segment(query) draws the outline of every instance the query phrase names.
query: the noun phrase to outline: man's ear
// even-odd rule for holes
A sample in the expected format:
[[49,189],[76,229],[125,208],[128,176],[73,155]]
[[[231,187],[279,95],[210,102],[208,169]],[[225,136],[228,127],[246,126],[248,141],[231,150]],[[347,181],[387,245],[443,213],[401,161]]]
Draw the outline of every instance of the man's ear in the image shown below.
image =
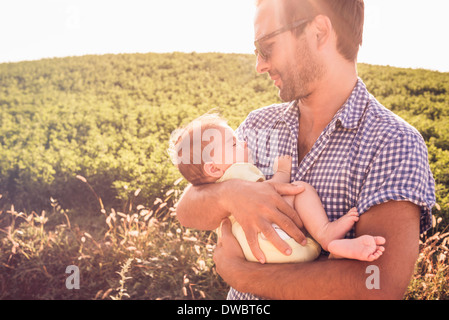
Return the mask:
[[334,31],[333,28],[332,23],[328,17],[324,15],[319,15],[315,17],[314,22],[314,28],[317,44],[318,47],[322,47],[324,45],[330,40],[332,35]]
[[203,167],[204,170],[206,174],[212,177],[216,178],[220,178],[224,173],[222,169],[217,166],[212,162],[206,162]]

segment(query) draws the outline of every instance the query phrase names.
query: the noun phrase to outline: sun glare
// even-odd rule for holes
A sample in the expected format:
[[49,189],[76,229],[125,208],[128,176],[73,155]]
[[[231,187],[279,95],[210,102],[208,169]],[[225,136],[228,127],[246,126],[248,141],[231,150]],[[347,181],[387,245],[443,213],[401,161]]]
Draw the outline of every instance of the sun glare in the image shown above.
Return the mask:
[[[193,52],[253,53],[255,5],[255,0],[196,0],[192,1],[178,0],[155,1],[123,0],[108,1],[68,0],[63,1],[43,0],[38,2],[31,0],[0,1],[0,29],[9,31],[0,34],[2,49],[0,53],[0,63],[12,61],[33,60],[49,57],[58,57],[91,54],[149,52]],[[449,21],[445,16],[449,9],[449,0],[428,0],[424,6],[420,0],[408,0],[406,8],[403,1],[377,0],[365,0],[366,16],[364,42],[359,58],[360,62],[408,67],[422,67],[449,71],[449,44],[444,40],[444,32],[449,30]]]

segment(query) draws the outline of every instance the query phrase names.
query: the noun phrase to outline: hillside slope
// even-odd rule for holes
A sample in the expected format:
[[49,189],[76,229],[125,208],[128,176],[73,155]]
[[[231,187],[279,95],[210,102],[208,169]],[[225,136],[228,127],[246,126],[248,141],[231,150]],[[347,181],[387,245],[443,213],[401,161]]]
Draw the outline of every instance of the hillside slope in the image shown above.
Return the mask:
[[[21,210],[38,210],[50,204],[50,197],[58,200],[64,207],[98,210],[98,201],[75,175],[85,176],[107,207],[127,200],[140,188],[139,201],[150,203],[160,194],[170,188],[179,175],[168,159],[166,152],[169,135],[177,127],[212,109],[221,112],[235,129],[251,110],[278,102],[277,91],[266,76],[257,75],[254,69],[254,56],[248,55],[211,53],[205,54],[185,53],[159,54],[135,54],[71,57],[18,63],[0,64],[0,181],[1,207],[13,203]],[[431,164],[437,183],[438,201],[442,209],[442,215],[448,217],[449,204],[449,125],[449,73],[376,66],[359,64],[359,74],[370,91],[377,99],[417,128],[423,135],[428,145]]]

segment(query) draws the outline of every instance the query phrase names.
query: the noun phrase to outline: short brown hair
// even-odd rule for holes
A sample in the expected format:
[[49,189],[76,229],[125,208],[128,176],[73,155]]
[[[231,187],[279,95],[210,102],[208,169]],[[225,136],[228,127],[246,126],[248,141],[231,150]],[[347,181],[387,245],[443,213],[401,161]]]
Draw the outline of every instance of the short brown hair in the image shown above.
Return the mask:
[[[204,164],[212,159],[204,159],[202,152],[204,149],[210,142],[201,140],[201,149],[194,148],[194,130],[199,128],[202,137],[204,132],[209,129],[217,129],[226,125],[228,122],[217,114],[205,114],[191,122],[183,128],[177,130],[172,133],[170,141],[170,146],[168,151],[171,157],[173,162],[185,179],[193,185],[200,185],[208,183],[212,183],[218,180],[207,175],[204,170]],[[187,143],[188,144],[189,155],[180,155]],[[200,154],[195,153],[200,150]],[[200,159],[200,161],[195,161],[196,159]],[[182,161],[178,160],[182,157]]]
[[[350,61],[355,61],[357,57],[359,49],[362,44],[363,38],[364,14],[364,0],[280,0],[283,6],[282,15],[281,19],[286,25],[303,18],[313,18],[318,15],[322,14],[328,16],[337,35],[337,49],[344,58]],[[255,5],[259,5],[264,0],[257,0]]]

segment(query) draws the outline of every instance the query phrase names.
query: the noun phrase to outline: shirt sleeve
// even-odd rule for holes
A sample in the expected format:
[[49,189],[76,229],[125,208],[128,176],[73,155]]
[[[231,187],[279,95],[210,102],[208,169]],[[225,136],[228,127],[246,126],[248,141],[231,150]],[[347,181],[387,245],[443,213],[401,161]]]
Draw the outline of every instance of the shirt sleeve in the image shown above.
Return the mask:
[[393,200],[398,201],[409,201],[421,207],[420,231],[424,232],[430,228],[431,224],[432,207],[435,205],[435,182],[429,166],[427,147],[422,137],[417,134],[409,133],[402,133],[385,146],[375,158],[369,169],[363,186],[361,190],[357,207],[361,215],[373,206]]

